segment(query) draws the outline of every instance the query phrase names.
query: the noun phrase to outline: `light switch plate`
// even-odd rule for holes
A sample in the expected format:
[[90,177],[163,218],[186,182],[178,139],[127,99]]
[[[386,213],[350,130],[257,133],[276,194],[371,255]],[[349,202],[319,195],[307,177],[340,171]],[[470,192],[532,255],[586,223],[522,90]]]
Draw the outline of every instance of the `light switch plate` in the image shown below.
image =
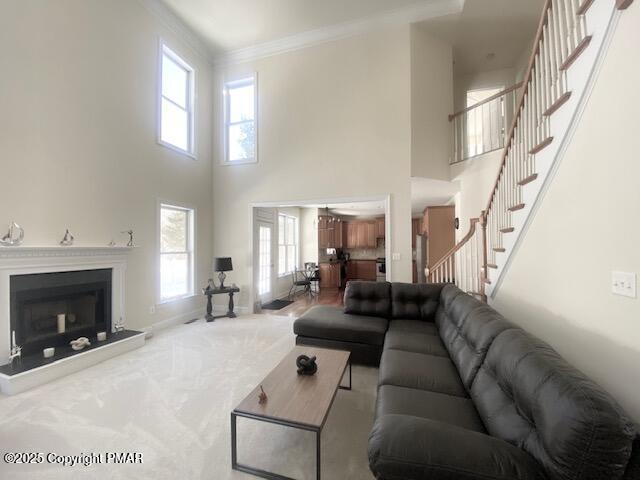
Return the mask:
[[399,261],[401,258],[401,254],[399,253],[392,253],[392,260],[395,261]]
[[637,298],[636,281],[636,274],[633,273],[614,271],[612,274],[612,294],[624,296],[632,298]]

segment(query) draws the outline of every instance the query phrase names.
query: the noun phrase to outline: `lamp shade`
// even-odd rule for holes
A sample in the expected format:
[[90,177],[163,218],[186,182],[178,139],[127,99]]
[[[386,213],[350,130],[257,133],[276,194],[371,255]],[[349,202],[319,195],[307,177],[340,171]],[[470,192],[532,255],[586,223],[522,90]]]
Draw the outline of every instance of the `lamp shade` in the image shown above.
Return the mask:
[[233,270],[231,257],[215,257],[213,264],[213,271],[222,272],[231,271]]

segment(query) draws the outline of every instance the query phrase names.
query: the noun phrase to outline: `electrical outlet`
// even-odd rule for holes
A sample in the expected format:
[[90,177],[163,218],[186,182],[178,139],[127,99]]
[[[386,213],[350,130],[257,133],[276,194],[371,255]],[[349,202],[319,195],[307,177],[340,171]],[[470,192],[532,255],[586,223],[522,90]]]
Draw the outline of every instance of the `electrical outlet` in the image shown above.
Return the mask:
[[625,297],[635,298],[637,297],[636,284],[636,273],[621,272],[615,271],[612,274],[612,293],[616,295],[627,296]]
[[149,307],[149,314],[153,315],[154,314],[156,313],[156,309],[155,305],[153,305]]

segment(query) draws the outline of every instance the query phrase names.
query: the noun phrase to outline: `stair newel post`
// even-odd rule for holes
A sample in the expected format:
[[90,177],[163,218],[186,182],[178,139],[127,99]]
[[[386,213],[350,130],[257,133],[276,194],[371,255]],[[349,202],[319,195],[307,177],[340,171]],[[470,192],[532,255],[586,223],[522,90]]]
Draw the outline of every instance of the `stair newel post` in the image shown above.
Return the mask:
[[486,284],[485,279],[488,278],[487,272],[488,256],[487,233],[487,210],[481,211],[480,222],[482,230],[482,254],[481,277],[481,293],[484,301],[487,302],[486,289]]

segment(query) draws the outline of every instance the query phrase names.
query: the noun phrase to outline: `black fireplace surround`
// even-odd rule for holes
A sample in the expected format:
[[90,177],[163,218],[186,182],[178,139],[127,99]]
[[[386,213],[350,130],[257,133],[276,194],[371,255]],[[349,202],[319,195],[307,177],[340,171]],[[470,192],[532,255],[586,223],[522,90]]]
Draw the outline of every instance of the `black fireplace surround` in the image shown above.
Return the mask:
[[[17,275],[10,276],[10,329],[15,332],[17,344],[21,346],[23,355],[35,354],[48,347],[68,346],[70,341],[83,336],[91,338],[101,331],[111,332],[112,268],[91,270]],[[65,329],[64,333],[58,333],[57,314],[66,314]]]

